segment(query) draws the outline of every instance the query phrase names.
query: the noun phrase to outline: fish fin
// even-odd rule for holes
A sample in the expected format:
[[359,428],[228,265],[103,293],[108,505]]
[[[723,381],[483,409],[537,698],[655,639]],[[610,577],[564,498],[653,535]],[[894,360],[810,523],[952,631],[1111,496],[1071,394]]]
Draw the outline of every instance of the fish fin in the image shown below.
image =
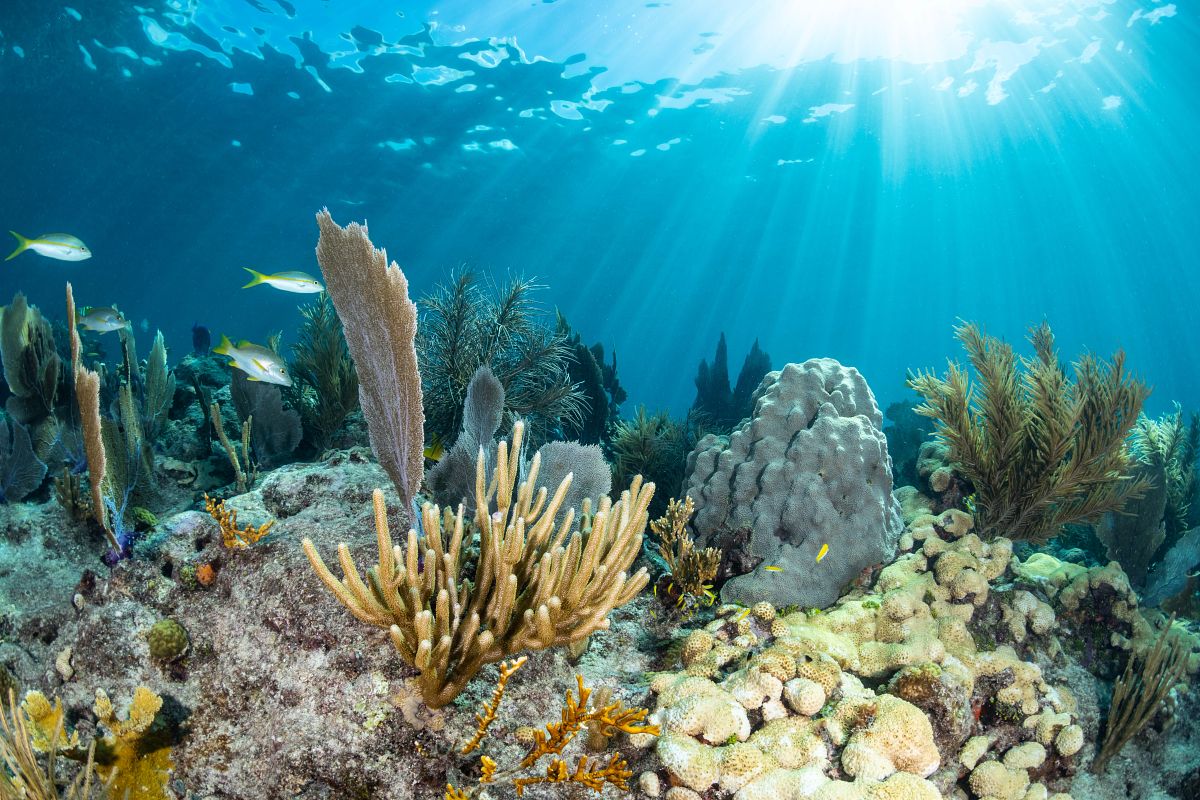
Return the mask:
[[215,354],[222,355],[229,355],[234,348],[233,344],[227,335],[222,334],[220,344],[211,351]]
[[253,277],[251,281],[243,286],[242,288],[250,288],[262,284],[268,276],[250,268],[243,267],[244,270],[250,273]]
[[248,375],[247,379],[248,381],[257,382],[262,382],[259,378],[252,375]]
[[18,244],[15,250],[5,258],[6,261],[11,260],[29,247],[31,240],[15,232],[10,230],[10,232],[17,240]]
[[237,345],[238,348],[246,348],[252,346],[252,343],[248,340],[240,340]]

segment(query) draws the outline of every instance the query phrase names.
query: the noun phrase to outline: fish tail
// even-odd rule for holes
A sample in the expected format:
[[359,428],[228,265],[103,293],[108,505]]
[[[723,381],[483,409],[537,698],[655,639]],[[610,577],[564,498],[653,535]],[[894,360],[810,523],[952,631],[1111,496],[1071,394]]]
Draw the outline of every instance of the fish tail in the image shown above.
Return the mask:
[[243,267],[245,270],[250,273],[253,277],[251,281],[243,286],[242,288],[250,288],[264,283],[267,276],[250,268]]
[[14,251],[6,257],[6,261],[11,260],[28,248],[31,240],[15,232],[10,230],[9,233],[17,239],[18,245]]
[[221,355],[229,355],[234,348],[233,344],[227,335],[222,334],[220,344],[212,350],[213,353]]

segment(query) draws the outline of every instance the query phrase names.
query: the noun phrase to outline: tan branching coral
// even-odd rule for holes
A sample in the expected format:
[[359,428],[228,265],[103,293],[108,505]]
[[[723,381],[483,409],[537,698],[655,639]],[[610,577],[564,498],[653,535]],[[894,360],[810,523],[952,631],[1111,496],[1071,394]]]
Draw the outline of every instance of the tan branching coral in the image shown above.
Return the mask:
[[1066,522],[1093,522],[1106,512],[1121,510],[1127,501],[1143,495],[1148,485],[1126,477],[1132,459],[1125,441],[1150,390],[1124,370],[1124,354],[1119,351],[1106,363],[1087,353],[1074,364],[1074,381],[1069,379],[1059,362],[1051,330],[1045,322],[1029,331],[1035,357],[1018,357],[1009,344],[985,334],[975,323],[966,323],[955,330],[979,379],[974,385],[965,368],[952,361],[945,378],[929,373],[913,373],[908,382],[926,401],[916,412],[937,421],[937,436],[948,445],[952,459],[975,487],[976,526],[983,536],[1042,541],[1054,536]]
[[716,596],[712,590],[711,581],[715,578],[720,562],[720,552],[714,548],[697,549],[686,527],[695,509],[693,498],[687,495],[682,503],[674,498],[669,502],[665,515],[650,524],[651,530],[658,538],[659,543],[658,552],[667,565],[670,575],[670,582],[667,588],[668,596],[676,597],[676,606],[683,607],[691,597],[711,605]]
[[223,500],[212,498],[204,493],[205,509],[218,525],[221,533],[223,545],[229,549],[242,549],[250,546],[265,537],[275,523],[274,519],[256,527],[248,524],[243,528],[238,528],[237,509],[226,509]]
[[1111,707],[1100,751],[1092,765],[1092,771],[1099,773],[1105,770],[1109,761],[1154,717],[1169,692],[1184,678],[1188,668],[1189,649],[1183,638],[1172,631],[1173,615],[1151,647],[1144,653],[1131,652],[1124,672],[1114,685]]
[[[494,760],[485,755],[481,756],[479,785],[467,793],[447,784],[445,800],[466,800],[477,795],[483,785],[511,781],[518,797],[522,797],[527,786],[543,783],[568,783],[601,792],[606,784],[623,791],[629,791],[628,780],[633,775],[621,753],[612,753],[605,764],[581,754],[573,769],[561,756],[572,740],[585,728],[601,731],[607,740],[617,733],[659,735],[659,725],[645,722],[649,712],[643,708],[628,708],[605,692],[602,699],[585,686],[581,675],[576,675],[577,697],[567,690],[559,722],[548,723],[544,729],[532,730],[526,755],[516,766],[502,771]],[[502,667],[492,704],[484,704],[477,733],[460,751],[465,754],[477,748],[494,716],[508,678],[524,663],[524,658]],[[521,775],[546,756],[551,756],[542,775]]]
[[246,419],[241,425],[241,458],[239,459],[238,452],[225,431],[220,406],[214,401],[209,408],[210,419],[212,427],[227,456],[235,475],[235,483],[238,493],[244,493],[256,480],[257,472],[252,463],[250,445],[253,422],[253,416]]
[[496,718],[509,678],[527,662],[527,656],[521,656],[520,658],[501,664],[498,678],[491,702],[484,702],[481,711],[477,716],[477,729],[475,735],[459,750],[463,754],[469,754],[479,747],[489,728]]
[[382,491],[373,494],[379,563],[363,577],[344,543],[337,550],[343,578],[339,580],[324,563],[310,539],[302,544],[318,577],[357,619],[390,630],[392,642],[403,659],[418,669],[422,694],[429,707],[438,708],[454,699],[481,667],[524,651],[567,645],[608,626],[608,613],[633,599],[648,581],[645,570],[627,574],[640,549],[654,486],[636,478],[617,503],[603,497],[594,515],[587,500],[575,528],[575,509],[568,509],[559,524],[554,523],[572,481],[569,474],[550,498],[544,487],[535,491],[541,459],[536,453],[521,484],[517,483],[523,423],[514,424],[512,443],[500,442],[492,478],[488,481],[482,451],[476,465],[476,511],[472,536],[479,536],[479,558],[472,580],[461,574],[467,528],[461,505],[457,515],[427,503],[422,510],[423,539],[410,529],[406,547],[393,546]]
[[80,418],[92,500],[92,513],[105,532],[114,552],[121,553],[121,546],[113,532],[107,516],[103,490],[107,469],[107,459],[104,446],[100,410],[100,377],[98,373],[84,367],[81,358],[81,341],[75,324],[76,310],[71,283],[66,283],[66,309],[70,330],[70,344],[74,385]]

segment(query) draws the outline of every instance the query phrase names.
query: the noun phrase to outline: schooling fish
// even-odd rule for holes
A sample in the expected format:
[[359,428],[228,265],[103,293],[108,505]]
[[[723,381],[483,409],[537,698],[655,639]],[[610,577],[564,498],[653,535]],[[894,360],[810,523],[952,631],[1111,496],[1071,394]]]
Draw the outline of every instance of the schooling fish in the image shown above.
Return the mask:
[[86,330],[102,333],[120,330],[128,327],[129,323],[115,307],[87,308],[78,315],[77,324]]
[[815,563],[820,563],[827,554],[829,550],[829,546],[828,543],[824,543],[821,547],[815,559]]
[[253,276],[252,280],[241,288],[250,288],[258,285],[265,284],[283,291],[295,293],[318,293],[324,291],[323,285],[313,277],[303,272],[293,271],[282,272],[270,275],[264,274],[249,268],[243,268]]
[[23,236],[14,231],[9,231],[17,240],[18,246],[5,260],[11,260],[26,250],[31,250],[43,256],[66,261],[78,261],[85,260],[91,257],[92,253],[82,241],[73,235],[61,233],[48,233],[32,239]]
[[229,365],[246,373],[250,381],[270,383],[283,386],[292,386],[292,380],[283,361],[278,354],[268,348],[242,340],[235,346],[228,337],[223,335],[219,346],[211,351],[216,354],[228,356],[231,360]]

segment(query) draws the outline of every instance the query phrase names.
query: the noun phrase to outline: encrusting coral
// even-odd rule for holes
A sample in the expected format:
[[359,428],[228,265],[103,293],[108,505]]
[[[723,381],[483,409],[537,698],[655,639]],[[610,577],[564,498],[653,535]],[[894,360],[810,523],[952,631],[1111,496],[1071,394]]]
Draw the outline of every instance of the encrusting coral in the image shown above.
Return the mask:
[[1146,482],[1125,477],[1132,460],[1125,441],[1150,390],[1124,371],[1124,354],[1119,350],[1108,364],[1087,353],[1075,363],[1073,382],[1060,365],[1051,328],[1044,322],[1028,332],[1035,356],[1019,358],[1008,343],[987,335],[973,322],[955,328],[979,380],[975,387],[964,367],[952,362],[945,377],[923,372],[910,375],[909,383],[926,401],[916,411],[937,421],[937,436],[948,445],[951,458],[974,486],[977,527],[985,537],[1001,536],[1040,543],[1056,535],[1064,524],[1078,521],[1093,522],[1106,512],[1117,511],[1146,490]]
[[[820,800],[953,797],[982,799],[1069,798],[1064,792],[1087,752],[1076,700],[1065,686],[1052,685],[1042,667],[1020,654],[1037,651],[1038,657],[1061,653],[1054,608],[1029,591],[1011,589],[1014,579],[1026,587],[1043,565],[1039,561],[1029,569],[1013,560],[1011,541],[999,538],[987,543],[974,532],[971,516],[955,509],[935,516],[914,510],[898,546],[906,553],[877,573],[872,585],[853,588],[823,613],[781,612],[771,607],[724,605],[711,623],[689,633],[679,652],[683,669],[650,676],[658,704],[651,718],[663,727],[655,748],[660,768],[642,774],[638,782],[655,798],[663,785],[673,786],[674,797],[749,800],[796,796]],[[1113,595],[1109,582],[1092,585],[1085,567],[1054,569],[1038,581],[1054,589],[1054,602],[1097,605],[1093,598]],[[1125,607],[1131,619],[1141,619],[1136,609]]]
[[386,251],[373,247],[365,227],[353,222],[344,229],[335,223],[326,209],[317,214],[320,235],[316,251],[328,294],[342,323],[346,342],[357,373],[360,404],[368,427],[372,451],[392,481],[403,503],[402,515],[410,517],[409,504],[420,488],[424,472],[424,417],[421,380],[414,343],[417,335],[417,309],[408,296],[408,281],[398,265],[387,262]]
[[[338,556],[344,577],[340,581],[324,563],[311,540],[305,538],[303,547],[320,580],[357,619],[390,630],[392,643],[403,659],[418,669],[422,696],[431,708],[441,707],[455,698],[483,664],[496,662],[528,649],[541,649],[573,643],[608,625],[608,612],[634,598],[649,580],[644,569],[630,576],[627,571],[639,552],[654,486],[635,479],[616,504],[603,497],[594,514],[585,500],[580,526],[575,526],[575,509],[568,509],[560,524],[554,522],[572,482],[569,475],[550,497],[545,488],[534,491],[541,462],[536,453],[522,482],[518,483],[520,449],[524,428],[520,421],[514,425],[512,441],[499,444],[494,472],[489,483],[482,454],[477,461],[475,526],[469,539],[461,507],[457,515],[426,503],[420,519],[423,536],[410,529],[406,547],[393,547],[382,491],[373,494],[379,563],[363,578],[346,545],[339,545]],[[472,581],[461,575],[464,548],[476,534],[479,538],[479,558]]]

